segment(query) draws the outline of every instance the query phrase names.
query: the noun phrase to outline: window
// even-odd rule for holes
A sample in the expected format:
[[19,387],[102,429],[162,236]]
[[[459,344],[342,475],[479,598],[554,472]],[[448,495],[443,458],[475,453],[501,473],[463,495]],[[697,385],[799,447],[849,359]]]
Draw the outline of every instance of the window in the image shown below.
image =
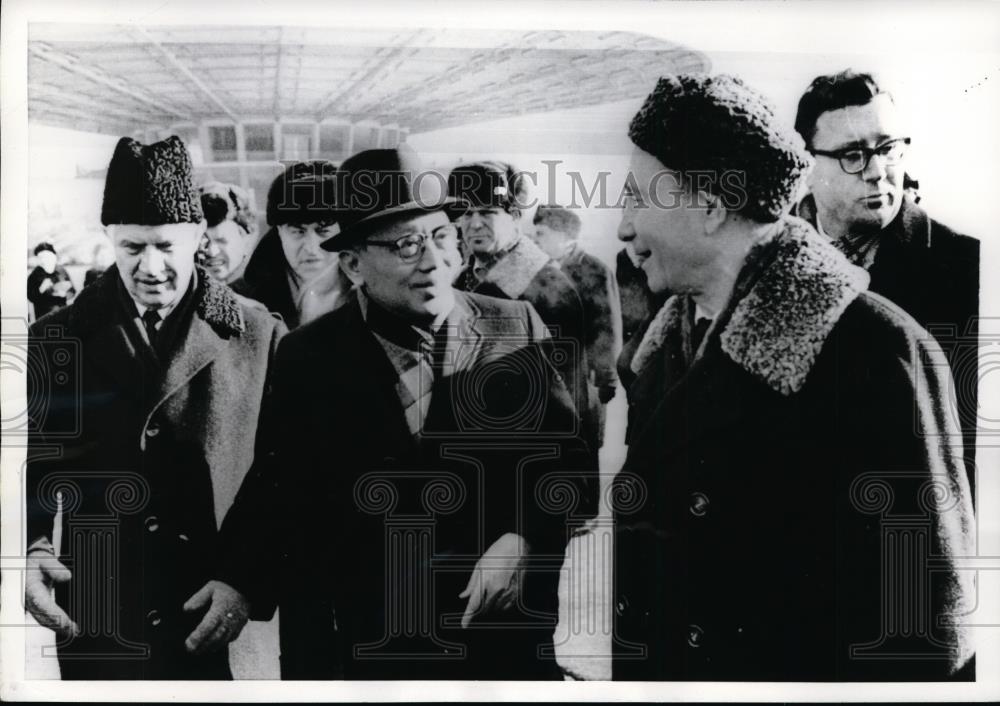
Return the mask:
[[212,161],[218,162],[225,161],[236,161],[237,157],[237,146],[235,126],[230,125],[226,126],[209,126],[209,136],[212,155]]
[[274,129],[272,124],[246,124],[244,128],[246,159],[250,161],[271,161],[275,160],[274,135]]

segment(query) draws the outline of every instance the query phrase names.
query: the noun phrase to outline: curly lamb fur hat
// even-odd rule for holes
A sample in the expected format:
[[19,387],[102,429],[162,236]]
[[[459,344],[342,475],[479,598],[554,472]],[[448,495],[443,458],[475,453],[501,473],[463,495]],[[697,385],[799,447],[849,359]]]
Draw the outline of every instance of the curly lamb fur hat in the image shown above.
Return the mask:
[[790,208],[811,162],[800,137],[793,131],[780,124],[767,100],[736,77],[721,74],[714,76],[679,75],[662,77],[631,122],[629,136],[636,146],[654,156],[668,168],[682,173],[699,172],[714,175],[716,185],[727,172],[737,176],[742,187],[740,198],[730,207],[750,219],[764,223],[776,221]]

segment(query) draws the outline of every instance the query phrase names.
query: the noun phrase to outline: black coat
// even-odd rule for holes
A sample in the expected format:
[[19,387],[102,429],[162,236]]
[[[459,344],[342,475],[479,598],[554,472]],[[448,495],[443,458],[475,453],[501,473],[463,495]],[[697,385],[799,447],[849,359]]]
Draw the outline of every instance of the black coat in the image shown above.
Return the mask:
[[[883,230],[873,263],[868,271],[871,278],[869,290],[884,296],[902,308],[935,337],[947,356],[955,379],[959,415],[964,437],[970,484],[974,487],[975,475],[974,468],[977,418],[979,362],[978,345],[980,264],[980,243],[977,239],[957,233],[932,218],[909,198],[904,198],[897,217]],[[797,207],[800,216],[815,225],[815,201],[808,195]]]
[[71,284],[67,294],[60,296],[54,294],[52,287],[43,293],[39,289],[47,279],[54,285],[61,282],[71,282],[69,275],[63,266],[57,266],[52,273],[48,273],[40,266],[36,266],[29,274],[27,280],[27,296],[34,308],[34,314],[36,320],[55,310],[66,306],[68,299],[74,295],[75,291]]
[[29,356],[38,375],[27,378],[33,414],[27,474],[27,543],[52,541],[56,492],[63,491],[63,557],[74,577],[57,591],[57,601],[79,624],[84,634],[59,648],[62,678],[119,679],[170,679],[229,678],[226,650],[197,659],[185,653],[184,640],[202,616],[182,612],[181,605],[212,576],[218,528],[253,460],[256,425],[277,343],[285,326],[200,271],[197,283],[163,324],[160,339],[171,342],[156,358],[133,318],[136,311],[114,265],[70,305],[36,322],[30,330]]
[[700,353],[690,349],[693,303],[686,297],[673,297],[653,320],[632,361],[638,376],[633,385],[639,412],[627,459],[615,485],[616,549],[616,679],[747,680],[905,680],[945,678],[969,663],[972,650],[966,630],[955,626],[948,614],[969,611],[976,601],[972,576],[956,569],[956,557],[975,554],[972,506],[959,452],[961,445],[944,359],[938,346],[908,315],[882,297],[864,291],[868,278],[802,221],[793,218],[777,242],[761,250],[743,271],[731,304],[708,333]]
[[[229,558],[220,577],[250,596],[257,616],[265,619],[276,598],[280,605],[282,677],[287,678],[541,678],[558,676],[553,657],[535,658],[538,645],[551,645],[557,610],[556,588],[574,502],[580,504],[580,485],[592,471],[567,394],[539,345],[545,326],[528,305],[456,292],[458,305],[469,313],[460,337],[452,336],[449,346],[457,371],[437,383],[421,440],[411,436],[396,389],[397,373],[355,301],[288,334],[278,354],[271,454],[254,468],[223,528]],[[479,555],[507,531],[526,536],[541,567],[529,573],[526,595],[534,616],[520,610],[521,628],[462,630],[456,626],[466,603],[458,598]],[[572,494],[566,508],[534,491],[537,480],[545,478]],[[409,626],[400,602],[423,605],[423,613]],[[399,554],[388,554],[387,545],[401,547]]]
[[292,295],[287,273],[288,264],[281,246],[280,238],[276,228],[271,228],[261,239],[248,261],[242,276],[229,285],[237,293],[260,302],[270,311],[279,314],[289,329],[297,328],[299,321],[299,314]]
[[483,279],[477,278],[471,262],[458,276],[455,287],[461,290],[502,299],[522,300],[530,303],[557,341],[558,350],[556,358],[577,411],[584,424],[586,441],[595,454],[600,446],[598,437],[600,421],[591,406],[588,379],[589,364],[587,353],[588,330],[584,307],[570,277],[530,239],[522,236],[516,244],[490,266]]

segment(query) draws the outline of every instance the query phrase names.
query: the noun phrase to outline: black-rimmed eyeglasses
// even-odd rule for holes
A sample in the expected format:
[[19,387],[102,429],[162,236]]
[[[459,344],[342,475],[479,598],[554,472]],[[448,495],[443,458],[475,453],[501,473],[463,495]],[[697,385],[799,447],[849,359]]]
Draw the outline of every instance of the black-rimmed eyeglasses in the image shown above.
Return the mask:
[[440,226],[430,234],[416,231],[405,234],[391,241],[367,240],[364,245],[373,245],[385,248],[394,252],[404,264],[418,261],[423,255],[428,240],[432,240],[435,246],[440,249],[446,249],[457,245],[458,235],[458,229],[455,225]]
[[866,170],[872,157],[879,157],[885,165],[895,165],[900,163],[911,141],[908,136],[887,141],[873,148],[862,146],[857,146],[831,151],[812,149],[812,154],[838,159],[842,170],[848,174],[859,174]]

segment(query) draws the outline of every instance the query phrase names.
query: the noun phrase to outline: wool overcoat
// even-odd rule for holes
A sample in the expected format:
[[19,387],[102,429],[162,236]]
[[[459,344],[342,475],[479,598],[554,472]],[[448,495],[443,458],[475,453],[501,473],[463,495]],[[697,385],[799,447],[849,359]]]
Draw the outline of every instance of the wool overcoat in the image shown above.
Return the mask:
[[254,458],[257,425],[277,344],[286,327],[259,306],[238,296],[199,270],[187,304],[178,305],[171,346],[158,357],[141,333],[134,309],[114,265],[67,307],[37,321],[30,329],[28,390],[33,427],[27,471],[27,544],[52,544],[55,512],[61,508],[62,558],[74,576],[56,595],[61,605],[79,625],[84,634],[58,647],[63,678],[146,679],[229,678],[226,650],[201,658],[189,657],[182,644],[202,615],[183,613],[182,604],[211,578],[216,558],[218,528]]
[[801,219],[788,219],[777,239],[751,254],[728,308],[716,319],[697,350],[692,350],[693,302],[676,295],[657,313],[631,357],[637,413],[627,459],[614,487],[614,512],[617,523],[615,594],[615,678],[662,680],[911,680],[948,678],[969,665],[973,651],[960,617],[976,605],[974,576],[957,568],[961,557],[974,555],[974,522],[948,365],[936,341],[900,308],[866,289],[868,277]]
[[[287,679],[557,678],[551,642],[557,614],[556,590],[568,533],[581,516],[582,486],[594,472],[568,395],[544,348],[545,326],[529,305],[455,291],[456,305],[464,311],[463,324],[448,333],[446,357],[454,372],[436,379],[422,432],[415,436],[406,420],[397,389],[399,377],[356,300],[288,334],[278,351],[274,414],[268,414],[272,450],[248,478],[223,528],[227,560],[220,578],[250,596],[255,616],[266,619],[276,602],[280,605],[282,676]],[[467,601],[459,598],[480,555],[505,533],[516,533],[529,540],[532,566],[524,575],[524,602],[511,612],[482,614],[468,631],[458,626]]]

